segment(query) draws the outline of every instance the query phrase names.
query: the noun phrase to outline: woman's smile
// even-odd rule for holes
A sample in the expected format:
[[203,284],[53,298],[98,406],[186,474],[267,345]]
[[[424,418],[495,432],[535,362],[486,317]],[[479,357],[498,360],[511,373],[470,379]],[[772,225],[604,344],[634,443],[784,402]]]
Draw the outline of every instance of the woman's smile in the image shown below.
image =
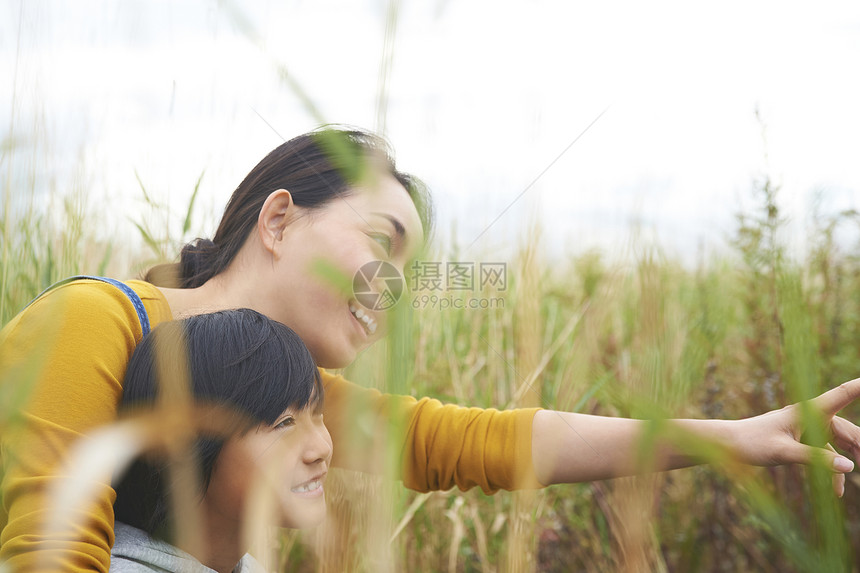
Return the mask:
[[350,300],[349,307],[350,312],[356,320],[361,326],[363,331],[365,331],[372,336],[376,331],[378,326],[375,318],[371,314],[369,310],[363,308],[360,304],[353,300]]

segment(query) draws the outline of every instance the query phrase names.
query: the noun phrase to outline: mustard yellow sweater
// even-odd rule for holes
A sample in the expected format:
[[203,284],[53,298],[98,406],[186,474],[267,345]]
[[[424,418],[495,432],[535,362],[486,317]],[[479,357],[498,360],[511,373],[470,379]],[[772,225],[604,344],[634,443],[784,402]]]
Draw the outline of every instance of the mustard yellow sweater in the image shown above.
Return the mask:
[[[34,571],[37,561],[56,571],[107,571],[114,537],[112,505],[116,496],[108,482],[96,484],[98,495],[85,511],[62,525],[66,542],[62,548],[52,548],[44,533],[49,509],[45,500],[47,489],[64,478],[61,465],[71,444],[94,428],[115,421],[127,361],[143,334],[131,301],[113,285],[93,280],[82,280],[53,289],[19,314],[0,333],[0,396],[12,397],[26,391],[16,419],[0,421],[0,462],[2,466],[2,510],[0,514],[0,570]],[[479,487],[486,492],[537,486],[531,458],[531,430],[535,409],[502,411],[444,405],[436,400],[384,394],[354,384],[322,370],[325,387],[325,420],[334,442],[333,465],[372,472],[370,449],[387,427],[403,428],[402,435],[388,437],[400,451],[403,483],[417,491]],[[158,289],[144,281],[127,281],[143,300],[152,327],[172,318],[168,304]]]

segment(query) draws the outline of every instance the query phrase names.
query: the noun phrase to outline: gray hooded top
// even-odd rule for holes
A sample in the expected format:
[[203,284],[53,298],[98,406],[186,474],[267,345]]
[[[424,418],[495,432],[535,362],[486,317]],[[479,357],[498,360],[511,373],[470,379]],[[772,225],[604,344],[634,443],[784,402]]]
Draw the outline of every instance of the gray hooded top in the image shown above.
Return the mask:
[[[191,555],[165,542],[150,537],[146,532],[121,522],[115,522],[115,542],[111,554],[110,573],[216,573],[214,570],[202,564]],[[265,573],[262,565],[249,554],[245,554],[233,569],[233,573]]]

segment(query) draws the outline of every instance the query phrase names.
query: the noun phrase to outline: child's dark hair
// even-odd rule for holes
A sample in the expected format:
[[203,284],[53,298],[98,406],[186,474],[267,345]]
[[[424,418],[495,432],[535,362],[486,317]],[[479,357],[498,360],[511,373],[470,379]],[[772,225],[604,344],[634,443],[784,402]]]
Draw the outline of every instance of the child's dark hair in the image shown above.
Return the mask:
[[[240,435],[262,424],[273,424],[286,409],[322,408],[323,392],[319,373],[309,352],[297,334],[286,326],[250,309],[238,309],[199,315],[159,325],[137,347],[130,360],[125,377],[120,412],[143,408],[154,404],[160,383],[171,383],[157,379],[161,372],[171,375],[183,371],[186,364],[189,377],[189,389],[195,403],[222,406],[237,414],[242,423],[235,427],[235,435]],[[168,537],[167,463],[147,456],[133,464],[117,486],[117,499],[114,505],[116,519],[143,530],[156,537]],[[200,469],[201,496],[206,492],[217,457],[226,438],[198,438],[194,446]]]

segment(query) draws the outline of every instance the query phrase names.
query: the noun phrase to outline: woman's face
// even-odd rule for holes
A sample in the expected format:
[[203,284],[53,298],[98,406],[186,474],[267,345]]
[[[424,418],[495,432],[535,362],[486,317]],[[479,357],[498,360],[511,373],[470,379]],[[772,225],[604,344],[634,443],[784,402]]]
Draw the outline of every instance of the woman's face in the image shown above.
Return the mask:
[[[274,280],[265,304],[272,305],[263,312],[289,326],[299,334],[320,366],[332,368],[344,367],[353,361],[358,353],[383,336],[386,330],[385,311],[369,309],[358,302],[352,291],[353,278],[362,266],[373,261],[386,261],[396,267],[402,278],[405,264],[416,255],[423,243],[423,227],[415,206],[404,188],[393,176],[386,174],[370,185],[355,188],[346,196],[333,199],[320,209],[310,210],[299,208],[300,216],[288,224],[276,246],[276,256],[273,264]],[[381,289],[378,283],[371,283],[374,289]]]
[[226,441],[215,462],[209,486],[202,500],[211,523],[224,522],[237,525],[242,522],[246,506],[252,492],[258,492],[270,499],[266,506],[276,502],[278,527],[303,528],[316,526],[324,519],[326,510],[323,486],[332,454],[331,436],[323,423],[321,408],[317,413],[309,407],[299,411],[287,410],[270,426],[261,426],[240,437],[235,437]]

